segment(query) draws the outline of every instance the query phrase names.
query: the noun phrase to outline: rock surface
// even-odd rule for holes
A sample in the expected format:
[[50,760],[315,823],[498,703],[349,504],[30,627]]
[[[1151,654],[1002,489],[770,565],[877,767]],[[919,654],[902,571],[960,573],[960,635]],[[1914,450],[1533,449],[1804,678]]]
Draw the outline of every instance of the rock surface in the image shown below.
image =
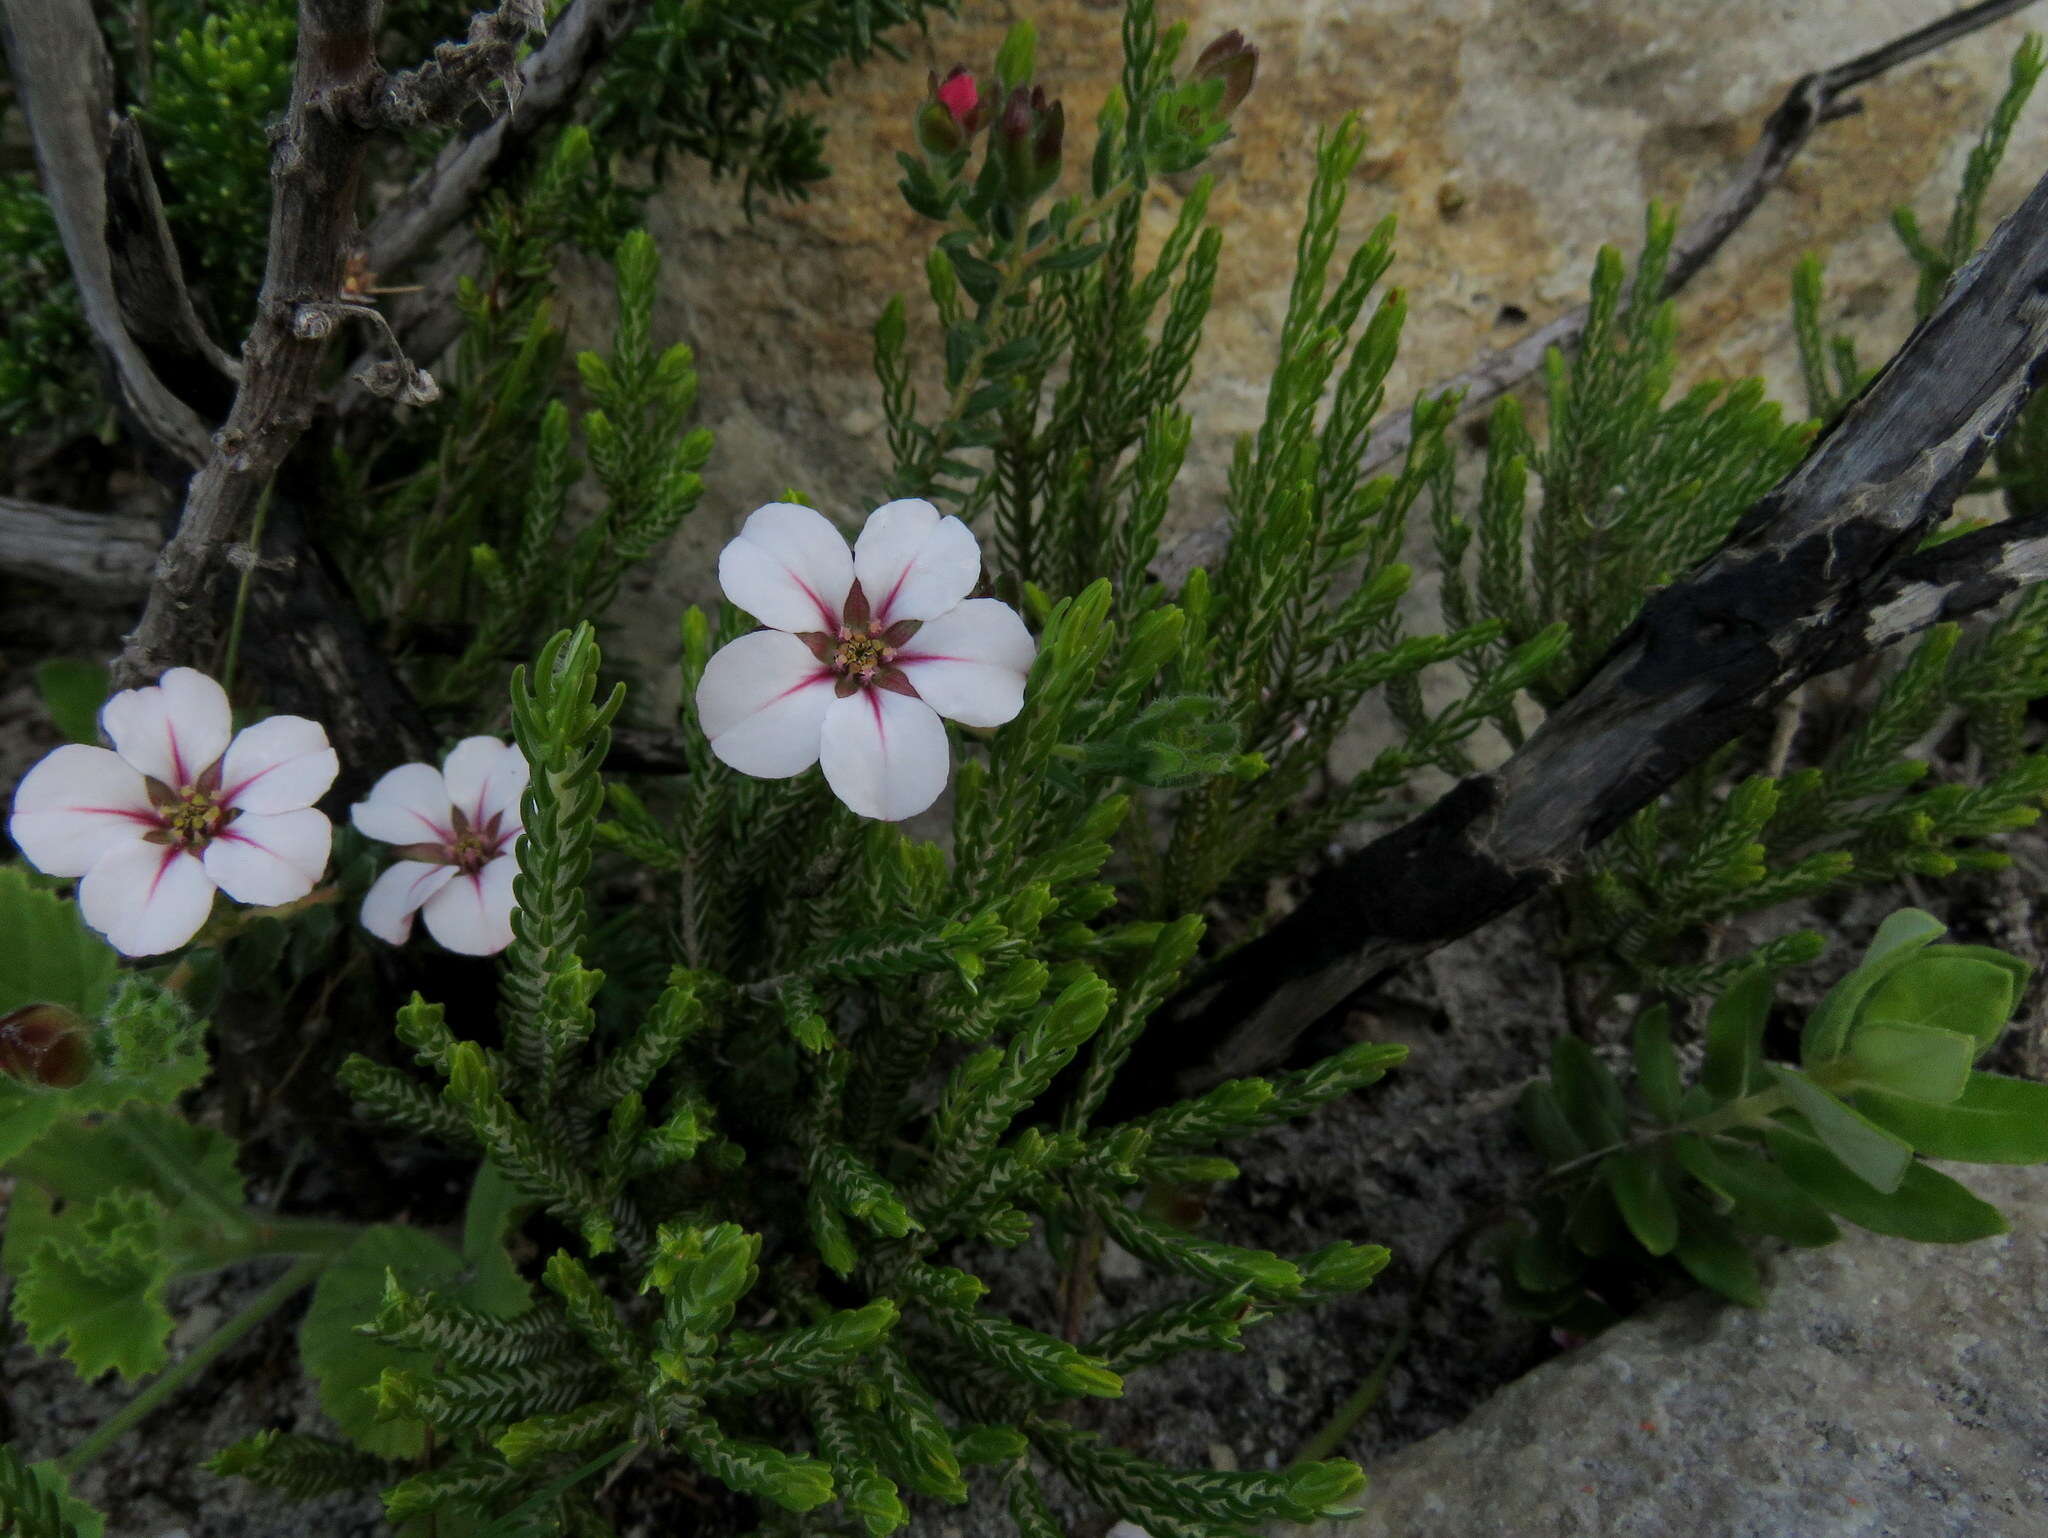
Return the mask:
[[[1226,237],[1213,307],[1185,403],[1196,421],[1194,447],[1170,516],[1181,527],[1206,527],[1222,514],[1223,473],[1234,438],[1259,423],[1319,129],[1356,110],[1371,133],[1344,219],[1352,241],[1390,212],[1400,219],[1391,282],[1408,291],[1411,312],[1388,406],[1404,413],[1415,394],[1580,302],[1598,245],[1639,246],[1644,204],[1654,196],[1701,210],[1730,178],[1794,79],[1907,33],[1940,11],[1921,0],[1861,0],[1794,6],[1779,0],[1724,0],[1712,6],[1589,0],[1160,0],[1161,23],[1188,22],[1191,49],[1233,25],[1262,48],[1258,85],[1233,120],[1239,136],[1215,157],[1211,219]],[[907,298],[913,357],[933,355],[921,266],[936,228],[909,211],[894,188],[926,67],[987,66],[1010,20],[1029,16],[1039,27],[1038,75],[1069,109],[1069,185],[1093,142],[1093,117],[1119,70],[1118,6],[1108,0],[965,1],[958,20],[935,14],[926,40],[904,35],[909,62],[842,72],[810,105],[827,128],[832,177],[806,203],[763,205],[749,224],[736,189],[683,167],[648,207],[667,264],[657,335],[690,341],[701,360],[703,421],[719,434],[700,512],[615,612],[625,646],[667,674],[677,606],[709,596],[710,555],[748,511],[792,485],[843,520],[865,513],[889,466],[871,363],[871,325],[892,294]],[[1863,112],[1824,126],[1781,185],[1681,300],[1681,345],[1689,378],[1762,373],[1791,412],[1804,414],[1788,311],[1791,267],[1808,250],[1827,260],[1827,321],[1856,333],[1872,363],[1901,341],[1910,322],[1911,272],[1886,219],[1903,202],[1933,231],[1943,229],[1968,149],[2003,86],[2024,13],[1884,76],[1862,90]],[[1986,209],[1992,219],[2013,205],[2048,162],[2048,99],[2024,114]],[[1172,222],[1184,189],[1161,182],[1148,194],[1147,229],[1156,240]],[[574,305],[584,340],[599,341],[611,313],[607,290]]]
[[1529,1538],[1657,1538],[1687,1532],[1737,1538],[2028,1538],[2048,1531],[2048,1420],[2039,1391],[2039,1344],[2048,1328],[2048,1170],[1963,1168],[1952,1171],[2009,1215],[2011,1234],[1959,1248],[1908,1245],[1858,1232],[1825,1251],[1781,1254],[1766,1310],[1753,1313],[1690,1297],[1624,1324],[1509,1386],[1465,1422],[1374,1465],[1364,1518],[1318,1528],[1318,1538],[1469,1538],[1484,1533]]

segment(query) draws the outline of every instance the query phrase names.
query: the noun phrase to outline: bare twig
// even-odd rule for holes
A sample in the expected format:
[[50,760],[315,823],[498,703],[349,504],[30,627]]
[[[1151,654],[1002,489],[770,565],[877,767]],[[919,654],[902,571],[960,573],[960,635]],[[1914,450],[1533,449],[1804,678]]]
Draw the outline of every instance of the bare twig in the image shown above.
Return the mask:
[[518,111],[498,117],[478,133],[450,144],[403,192],[384,207],[364,232],[360,243],[368,270],[386,278],[405,268],[468,212],[506,158],[572,105],[588,75],[616,39],[645,7],[646,0],[575,0],[553,25],[546,42],[530,54],[519,69]]
[[207,429],[191,406],[168,390],[150,365],[124,319],[107,242],[108,202],[106,185],[113,103],[112,69],[88,0],[5,0],[0,6],[0,29],[19,102],[33,141],[41,182],[57,225],[89,328],[110,363],[124,406],[146,438],[188,466],[202,464],[209,452]]
[[[1706,213],[1687,223],[1675,237],[1661,295],[1668,298],[1680,291],[1753,213],[1822,123],[1860,111],[1862,105],[1845,97],[1858,86],[2028,6],[2034,0],[1985,0],[1840,64],[1800,78],[1767,120],[1760,137],[1729,187]],[[1435,384],[1426,395],[1460,394],[1460,420],[1469,420],[1536,372],[1551,347],[1568,350],[1583,337],[1589,310],[1584,305],[1557,317],[1508,347],[1490,352],[1465,371]],[[1195,566],[1214,566],[1231,537],[1228,519],[1188,533],[1153,563],[1153,574],[1175,591]],[[1409,412],[1391,413],[1371,430],[1361,463],[1367,476],[1391,467],[1408,453],[1414,430]]]
[[240,381],[241,367],[208,336],[195,309],[167,223],[139,126],[132,117],[118,117],[112,122],[105,178],[106,212],[105,231],[114,289],[127,330],[146,351],[169,356],[159,368],[203,369],[227,381]]
[[1497,772],[1468,778],[1422,816],[1341,861],[1286,920],[1228,957],[1173,1004],[1141,1044],[1154,1043],[1149,1073],[1136,1064],[1123,1079],[1192,1088],[1280,1061],[1304,1029],[1373,977],[1475,929],[1563,878],[1590,848],[1717,748],[1765,720],[1774,704],[1807,677],[1977,602],[1992,602],[2048,562],[2042,531],[2010,525],[1911,556],[1920,538],[1951,506],[2023,404],[2048,356],[2048,177],[1955,277],[1940,304],[1803,463],[1747,512],[1724,547],[1682,580],[1654,594],[1593,675]]
[[481,69],[509,70],[510,34],[531,24],[537,9],[530,0],[515,0],[471,25],[479,54],[472,68],[460,50],[441,49],[430,69],[389,81],[375,59],[376,0],[301,0],[295,74],[288,114],[273,157],[274,201],[265,274],[256,321],[243,350],[245,373],[228,418],[188,491],[182,521],[163,553],[142,618],[114,665],[114,682],[122,688],[144,682],[172,665],[211,655],[218,630],[215,598],[225,571],[227,550],[312,416],[321,354],[355,234],[354,211],[369,134],[387,121],[410,121],[476,86]]
[[147,588],[161,536],[155,519],[131,514],[92,514],[49,505],[0,497],[0,572],[30,579],[64,591],[124,601],[140,596]]

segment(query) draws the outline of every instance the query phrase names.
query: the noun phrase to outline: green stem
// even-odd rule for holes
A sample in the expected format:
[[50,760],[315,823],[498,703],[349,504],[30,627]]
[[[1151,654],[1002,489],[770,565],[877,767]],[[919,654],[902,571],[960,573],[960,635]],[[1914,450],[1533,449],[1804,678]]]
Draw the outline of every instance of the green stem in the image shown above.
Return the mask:
[[83,1442],[58,1459],[58,1468],[68,1479],[73,1477],[164,1403],[175,1392],[243,1338],[316,1277],[331,1257],[323,1255],[306,1255],[299,1260],[244,1309],[177,1364],[168,1369]]
[[227,641],[222,682],[223,691],[232,696],[246,611],[255,572],[260,559],[261,543],[271,502],[272,483],[266,483],[260,496],[253,518],[246,549],[247,559],[240,574]]

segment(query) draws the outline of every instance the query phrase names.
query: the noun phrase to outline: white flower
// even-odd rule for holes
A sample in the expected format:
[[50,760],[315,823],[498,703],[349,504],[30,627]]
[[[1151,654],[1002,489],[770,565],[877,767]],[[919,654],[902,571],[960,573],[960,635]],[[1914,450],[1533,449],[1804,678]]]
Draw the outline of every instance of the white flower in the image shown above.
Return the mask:
[[29,862],[50,875],[82,877],[77,897],[82,918],[125,955],[146,956],[174,950],[196,935],[209,914],[216,887],[241,903],[270,907],[306,896],[326,870],[332,826],[312,805],[331,785],[339,764],[320,724],[297,716],[273,716],[233,735],[230,703],[218,682],[188,667],[166,671],[158,685],[120,692],[106,702],[99,720],[113,750],[77,744],[59,747],[30,770],[16,789],[9,832]]
[[519,802],[529,776],[528,764],[516,746],[490,737],[465,738],[449,752],[440,771],[424,763],[408,763],[386,773],[350,811],[355,827],[369,837],[397,845],[400,859],[373,884],[363,902],[359,920],[368,931],[394,944],[403,944],[412,933],[414,913],[423,913],[429,933],[448,950],[471,955],[492,955],[510,945],[516,864],[512,853],[523,830]]
[[819,761],[831,789],[857,814],[884,820],[907,819],[932,805],[946,784],[950,753],[940,716],[980,728],[1003,724],[1018,715],[1035,646],[1019,615],[998,600],[966,598],[981,573],[978,543],[963,523],[917,498],[888,502],[871,515],[851,552],[829,520],[800,504],[771,503],[755,511],[720,555],[719,578],[727,598],[771,628],[742,636],[711,657],[695,694],[699,720],[719,760],[761,778],[790,778]]

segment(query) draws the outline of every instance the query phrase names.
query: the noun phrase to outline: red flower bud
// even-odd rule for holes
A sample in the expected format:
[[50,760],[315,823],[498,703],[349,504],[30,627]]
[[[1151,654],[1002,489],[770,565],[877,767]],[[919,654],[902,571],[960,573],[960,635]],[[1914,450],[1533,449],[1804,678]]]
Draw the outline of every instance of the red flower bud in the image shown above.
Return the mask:
[[965,66],[955,65],[943,82],[933,83],[932,94],[945,108],[955,123],[970,135],[980,126],[979,91],[975,78]]
[[1190,78],[1199,81],[1219,79],[1225,84],[1218,112],[1227,118],[1248,94],[1254,82],[1259,55],[1256,47],[1248,43],[1240,31],[1233,29],[1206,46],[1193,64]]
[[23,1082],[48,1088],[69,1089],[83,1082],[91,1067],[85,1022],[71,1010],[55,1004],[31,1004],[0,1016],[0,1070]]

